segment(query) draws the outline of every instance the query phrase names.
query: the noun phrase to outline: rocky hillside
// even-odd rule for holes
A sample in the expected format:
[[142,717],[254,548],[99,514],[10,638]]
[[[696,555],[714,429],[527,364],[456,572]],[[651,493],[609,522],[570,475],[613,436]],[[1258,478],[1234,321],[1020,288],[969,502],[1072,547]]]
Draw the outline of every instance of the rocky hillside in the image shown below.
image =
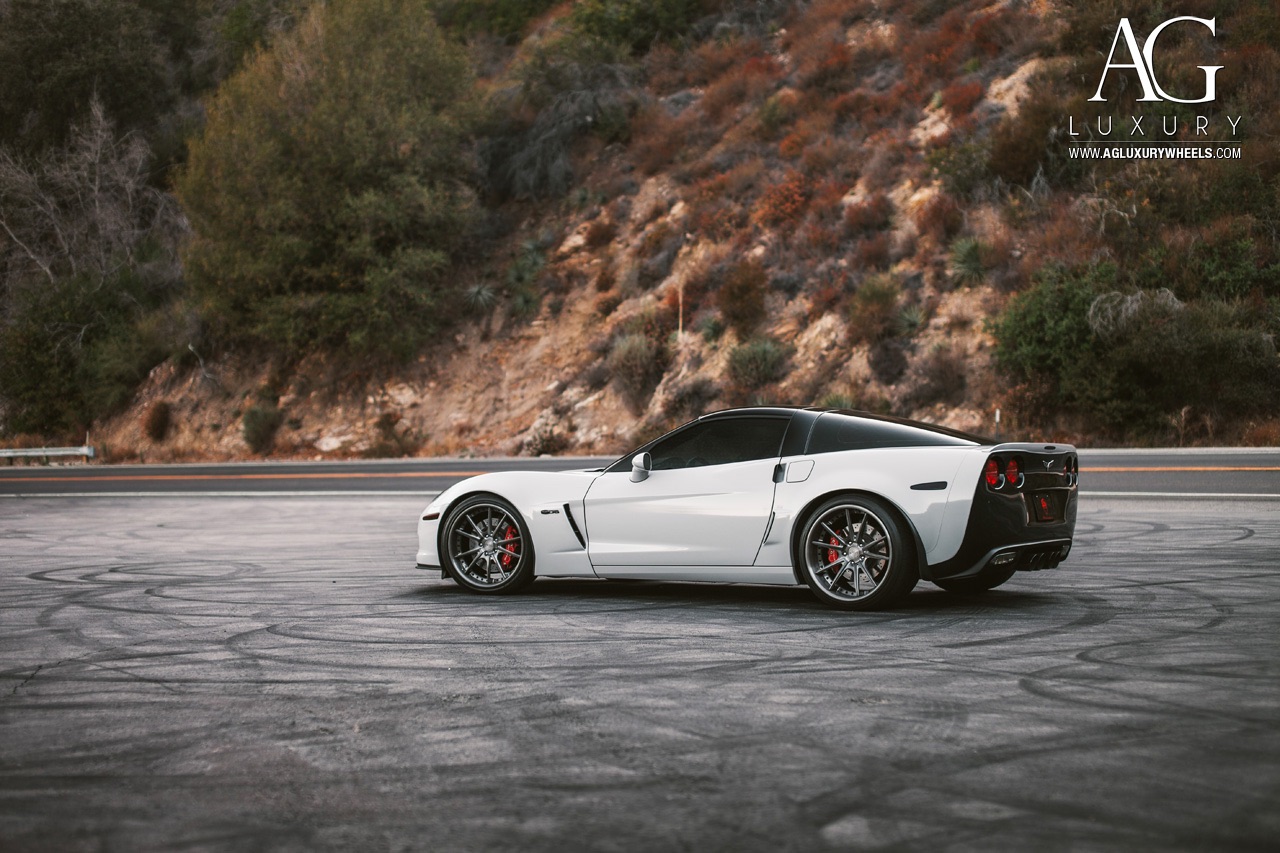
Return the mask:
[[[1261,238],[1280,191],[1264,181],[1257,213],[1189,222],[1141,221],[1170,173],[1155,168],[1083,175],[1057,161],[1053,130],[1084,97],[1072,95],[1091,38],[1104,50],[1123,4],[1106,4],[1115,17],[1051,2],[924,0],[704,3],[676,37],[657,27],[651,38],[600,54],[581,47],[596,3],[561,3],[505,34],[478,25],[460,30],[494,116],[475,156],[485,223],[451,273],[458,285],[447,332],[399,368],[369,368],[326,354],[281,361],[242,347],[215,348],[206,358],[168,359],[152,370],[127,408],[92,427],[108,459],[189,460],[213,458],[615,453],[702,412],[739,404],[833,405],[887,412],[989,433],[1000,408],[1005,432],[1071,440],[1276,442],[1275,401],[1226,413],[1197,398],[1152,400],[1140,433],[1044,398],[1078,393],[1063,372],[1043,379],[995,353],[1013,299],[1025,313],[1058,270],[1088,269],[1091,298],[1152,285],[1147,267],[1121,260],[1125,247],[1145,239],[1222,263],[1229,244],[1240,250],[1234,301],[1253,299],[1265,318],[1276,311],[1274,238]],[[1269,377],[1277,365],[1269,330],[1234,326]],[[1210,295],[1174,288],[1177,309]],[[1095,347],[1102,338],[1080,314],[1075,321]]]

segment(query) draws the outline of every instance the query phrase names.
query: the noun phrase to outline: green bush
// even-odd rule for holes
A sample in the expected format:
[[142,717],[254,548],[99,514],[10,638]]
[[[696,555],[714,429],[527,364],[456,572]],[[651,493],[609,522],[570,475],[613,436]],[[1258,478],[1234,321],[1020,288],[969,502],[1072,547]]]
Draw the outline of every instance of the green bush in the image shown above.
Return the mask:
[[897,301],[902,289],[898,280],[890,274],[880,274],[867,279],[859,286],[850,301],[848,311],[851,335],[854,343],[867,343],[874,344],[886,338],[893,332],[898,316]]
[[107,112],[127,128],[137,127],[153,119],[166,100],[165,69],[153,38],[152,19],[137,3],[123,0],[14,0],[0,5],[0,143],[32,153],[65,142],[73,124],[82,120],[95,96],[104,104]]
[[339,0],[314,6],[303,21],[227,80],[209,103],[205,132],[191,143],[189,159],[175,187],[195,232],[184,252],[185,268],[213,334],[222,341],[245,339],[291,357],[318,349],[387,360],[405,359],[449,321],[456,287],[446,272],[468,226],[473,201],[464,181],[469,172],[466,143],[475,119],[473,85],[465,52],[442,35],[427,5],[411,0]]
[[949,271],[953,280],[960,286],[981,284],[985,279],[987,271],[983,255],[986,250],[984,244],[975,238],[968,237],[958,239],[952,243]]
[[276,433],[283,421],[283,414],[275,405],[255,404],[245,412],[242,422],[243,438],[252,451],[257,454],[264,454],[273,448]]
[[589,37],[562,37],[535,46],[512,73],[517,86],[497,87],[489,102],[487,120],[478,151],[489,192],[499,198],[543,198],[564,195],[573,183],[571,148],[576,141],[592,132],[606,141],[620,141],[629,135],[630,116],[641,99],[625,49],[612,43]]
[[1064,397],[1078,403],[1089,394],[1088,386],[1098,381],[1089,379],[1089,359],[1095,353],[1094,338],[1087,319],[1090,308],[1097,297],[1115,286],[1117,270],[1113,264],[1103,264],[1074,270],[1055,265],[1039,270],[1031,288],[1013,298],[1004,312],[992,322],[991,329],[997,340],[996,357],[1001,367],[1019,380],[1051,383],[1048,394]]
[[941,180],[946,191],[957,198],[972,198],[991,182],[992,175],[990,165],[991,155],[985,144],[971,141],[934,149],[926,155],[926,160]]
[[686,35],[695,21],[715,5],[707,0],[583,0],[576,4],[571,14],[571,21],[578,31],[589,36],[622,45],[637,53],[645,52],[655,42],[676,40]]
[[742,389],[753,390],[780,379],[783,375],[788,352],[782,344],[770,338],[758,338],[736,347],[729,355],[729,374],[734,383]]
[[1269,319],[1241,303],[1210,299],[1182,303],[1166,291],[1164,295],[1140,291],[1125,294],[1114,289],[1118,273],[1112,264],[1072,269],[1053,267],[1042,270],[1029,290],[1015,297],[1003,315],[992,323],[998,363],[1014,380],[1039,389],[1039,398],[1052,401],[1058,410],[1084,415],[1093,425],[1119,435],[1141,437],[1163,430],[1169,416],[1187,407],[1209,416],[1233,418],[1273,412],[1280,403],[1280,360],[1266,325]]
[[607,359],[607,367],[627,402],[636,410],[642,410],[665,370],[665,353],[661,345],[650,336],[640,332],[630,332],[619,337],[614,341]]
[[465,38],[482,32],[493,34],[509,44],[516,43],[529,23],[552,7],[559,0],[435,0],[434,6],[437,18],[443,26]]

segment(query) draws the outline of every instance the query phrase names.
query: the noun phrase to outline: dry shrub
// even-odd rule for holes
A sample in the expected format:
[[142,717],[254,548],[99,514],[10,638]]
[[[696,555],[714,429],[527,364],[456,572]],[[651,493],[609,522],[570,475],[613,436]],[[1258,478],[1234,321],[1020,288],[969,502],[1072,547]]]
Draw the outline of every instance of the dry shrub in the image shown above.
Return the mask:
[[726,322],[744,336],[750,334],[765,318],[765,299],[768,281],[763,265],[754,260],[737,262],[725,271],[723,283],[717,296],[717,303]]
[[877,92],[864,88],[858,88],[835,97],[830,103],[829,108],[836,117],[856,119],[862,126],[870,128],[879,128],[884,126],[899,113],[904,105],[902,99],[896,88],[886,92]]
[[819,253],[820,256],[828,256],[836,252],[842,246],[844,239],[843,229],[826,225],[819,221],[810,221],[803,226],[798,235],[800,243]]
[[1038,267],[1051,260],[1073,261],[1077,259],[1091,256],[1099,247],[1097,229],[1091,222],[1074,211],[1071,204],[1065,199],[1051,203],[1044,219],[1036,228],[1025,229],[1021,232],[1034,241],[1035,248],[1027,253],[1027,259]]
[[689,419],[697,417],[706,412],[721,390],[714,381],[705,377],[694,377],[674,386],[664,405],[663,413],[668,417],[680,419]]
[[953,117],[960,118],[968,115],[982,98],[985,91],[985,84],[979,80],[967,80],[954,83],[942,90],[941,97],[942,106],[950,112]]
[[901,47],[901,55],[906,71],[906,88],[903,94],[915,100],[930,88],[933,81],[950,78],[957,67],[968,58],[970,43],[966,32],[967,14],[962,8],[955,8],[943,15],[934,26],[920,29],[906,29],[910,36]]
[[859,268],[873,270],[882,270],[888,267],[891,261],[892,238],[889,232],[881,231],[858,241],[853,253],[854,262]]
[[696,207],[691,217],[691,231],[715,241],[725,240],[747,224],[747,218],[744,210],[738,205],[730,201],[705,202]]
[[798,132],[792,132],[782,139],[778,147],[779,155],[786,159],[794,159],[800,156],[807,145],[810,138]]
[[830,135],[826,135],[818,139],[807,147],[801,155],[801,165],[805,172],[811,174],[829,174],[849,185],[856,181],[858,174],[857,165],[853,155],[854,151],[853,145],[847,141]]
[[616,283],[617,277],[616,270],[612,262],[605,265],[595,280],[595,289],[600,292],[610,291]]
[[715,123],[720,123],[730,111],[749,101],[755,102],[775,88],[780,69],[771,57],[753,57],[740,67],[731,68],[708,87],[700,103],[703,113]]
[[868,355],[868,363],[877,379],[886,386],[898,381],[906,371],[908,365],[905,346],[902,341],[891,338],[887,338],[872,345]]
[[852,182],[841,176],[833,176],[819,183],[813,191],[810,204],[810,208],[814,215],[824,220],[837,221],[843,216],[844,209],[841,203],[851,187]]
[[838,91],[847,87],[847,81],[853,70],[853,51],[844,40],[843,30],[836,30],[832,39],[806,50],[797,57],[797,77],[804,88],[828,91]]
[[171,425],[172,409],[170,404],[166,401],[160,400],[153,403],[148,408],[143,419],[143,431],[151,441],[158,443],[163,441],[167,436]]
[[847,278],[842,275],[821,285],[814,291],[811,301],[811,316],[817,318],[836,309],[844,301],[847,291]]
[[1247,446],[1260,447],[1280,447],[1280,419],[1273,419],[1249,425],[1242,436],[1242,443]]
[[671,116],[662,106],[651,106],[640,113],[632,124],[636,131],[631,148],[637,167],[650,175],[677,161],[680,154],[696,148],[702,141],[701,126],[706,124],[697,110],[686,110],[678,116]]
[[862,170],[865,183],[869,189],[882,189],[893,185],[897,180],[899,168],[906,156],[906,150],[902,142],[889,135],[882,134],[868,140],[863,149],[871,152]]
[[686,85],[702,86],[719,79],[731,70],[741,68],[754,61],[766,56],[766,47],[757,39],[730,39],[707,41],[693,51],[688,62],[688,73],[684,81]]
[[605,293],[597,298],[594,307],[595,313],[602,318],[607,318],[615,311],[622,301],[622,295],[614,293]]
[[863,201],[846,206],[844,214],[844,222],[850,234],[855,237],[870,232],[885,230],[890,226],[893,210],[892,203],[886,194],[880,192],[872,195]]
[[865,17],[868,7],[876,5],[865,0],[817,0],[809,5],[798,4],[786,24],[786,34],[783,45],[792,53],[802,52],[807,47],[824,44],[842,36],[847,27]]
[[618,229],[616,223],[599,217],[590,224],[585,235],[586,245],[592,249],[598,249],[612,242],[617,235]]
[[956,406],[963,400],[966,388],[965,360],[962,353],[952,345],[939,345],[918,360],[911,370],[912,386],[904,401],[908,407],[919,407],[939,403]]
[[686,52],[677,50],[669,44],[662,43],[652,47],[644,57],[643,64],[645,75],[649,88],[655,93],[670,93],[689,85],[691,72],[689,56]]
[[756,219],[763,224],[775,226],[795,225],[808,206],[810,191],[809,181],[802,173],[792,172],[781,181],[767,188],[762,195],[756,209]]
[[929,235],[939,242],[944,242],[951,239],[958,234],[964,223],[963,213],[955,200],[946,193],[939,192],[920,207],[916,213],[915,222],[920,235]]
[[1023,101],[1016,116],[1002,121],[991,134],[989,167],[994,174],[1011,184],[1028,186],[1048,161],[1050,141],[1064,114],[1082,114],[1076,107],[1084,107],[1083,96],[1065,105],[1055,93],[1044,87],[1035,87],[1029,97]]

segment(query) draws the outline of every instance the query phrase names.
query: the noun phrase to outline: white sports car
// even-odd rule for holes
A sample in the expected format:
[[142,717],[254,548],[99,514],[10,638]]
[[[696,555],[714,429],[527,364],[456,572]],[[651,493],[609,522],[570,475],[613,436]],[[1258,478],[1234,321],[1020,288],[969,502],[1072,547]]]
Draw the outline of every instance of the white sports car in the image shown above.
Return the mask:
[[1069,554],[1076,520],[1078,469],[1076,450],[1070,445],[1002,443],[932,425],[851,411],[810,408],[746,408],[708,414],[653,441],[601,470],[488,473],[454,484],[429,504],[418,523],[418,567],[436,569],[473,593],[512,593],[541,576],[808,585],[821,601],[848,610],[882,609],[902,599],[922,578],[952,592],[982,592],[1004,583],[1016,571],[1054,568]]

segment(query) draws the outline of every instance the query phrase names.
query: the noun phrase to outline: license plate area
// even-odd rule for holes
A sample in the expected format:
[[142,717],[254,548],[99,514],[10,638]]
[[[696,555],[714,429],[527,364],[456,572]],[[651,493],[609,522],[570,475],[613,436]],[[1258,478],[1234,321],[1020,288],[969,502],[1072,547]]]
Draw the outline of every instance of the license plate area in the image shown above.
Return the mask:
[[1030,503],[1031,517],[1036,523],[1050,523],[1062,521],[1062,509],[1057,495],[1052,492],[1034,492],[1027,496]]

